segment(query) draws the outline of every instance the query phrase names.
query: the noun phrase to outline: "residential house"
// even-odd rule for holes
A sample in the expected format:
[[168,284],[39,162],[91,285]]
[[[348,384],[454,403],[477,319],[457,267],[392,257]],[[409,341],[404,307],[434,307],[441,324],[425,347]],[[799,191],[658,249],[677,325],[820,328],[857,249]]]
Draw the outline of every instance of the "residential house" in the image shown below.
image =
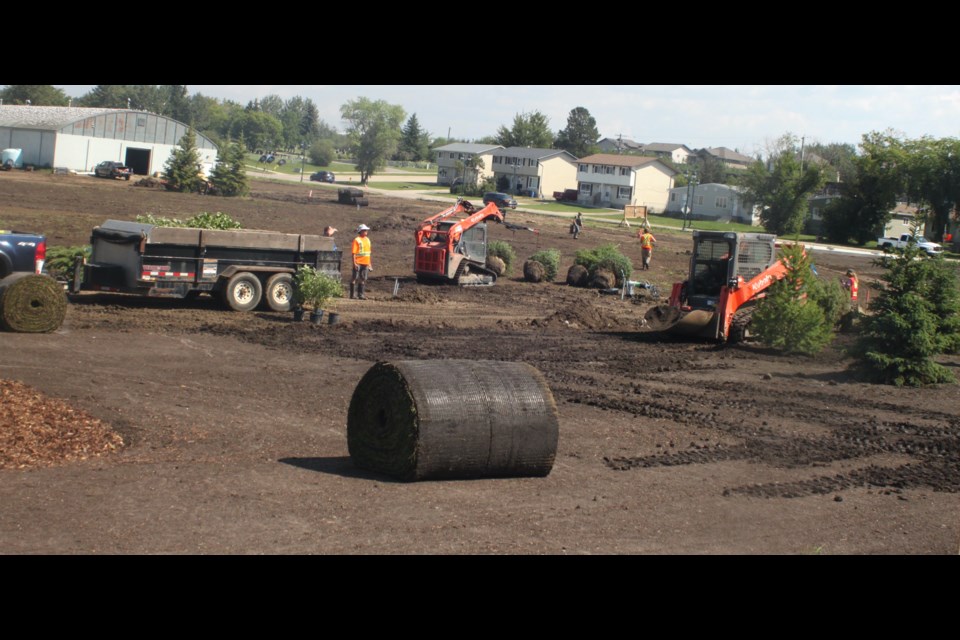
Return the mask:
[[821,235],[823,228],[823,212],[833,201],[841,197],[841,186],[839,182],[826,182],[822,189],[808,199],[808,216],[804,226],[804,232],[813,235]]
[[654,157],[608,154],[595,154],[579,160],[576,178],[579,185],[579,202],[595,206],[612,207],[622,207],[626,205],[645,205],[650,213],[663,212],[668,202],[669,192],[674,184],[674,177],[678,172]]
[[618,138],[603,138],[597,143],[601,153],[640,153],[643,145],[632,140],[620,137]]
[[719,160],[729,167],[742,169],[747,168],[756,161],[755,159],[744,155],[725,147],[719,147],[715,148],[705,148],[696,151],[696,154],[702,158],[711,157]]
[[[438,166],[437,185],[451,185],[456,177],[462,178],[466,172],[468,183],[475,184],[493,175],[492,163],[494,151],[504,148],[499,145],[464,143],[451,143],[434,149]],[[483,167],[475,171],[469,169],[464,165],[475,157],[482,161]]]
[[693,151],[683,144],[661,143],[649,143],[642,146],[641,152],[645,155],[668,159],[677,164],[685,164],[690,156],[693,155]]
[[760,208],[744,200],[742,187],[716,183],[709,183],[686,187],[677,187],[670,190],[669,201],[664,213],[671,216],[682,217],[688,213],[684,208],[689,207],[689,220],[707,220],[721,222],[735,222],[749,224],[756,226],[760,224]]
[[498,190],[507,191],[514,194],[529,195],[536,197],[549,197],[553,191],[562,191],[569,188],[576,188],[577,180],[577,158],[565,150],[512,147],[505,149],[501,147],[493,154],[491,167]]
[[[887,223],[881,233],[877,233],[878,237],[898,237],[904,234],[913,233],[914,227],[917,223],[918,207],[903,201],[898,201],[891,213],[892,217]],[[926,235],[931,230],[921,227],[920,231]]]

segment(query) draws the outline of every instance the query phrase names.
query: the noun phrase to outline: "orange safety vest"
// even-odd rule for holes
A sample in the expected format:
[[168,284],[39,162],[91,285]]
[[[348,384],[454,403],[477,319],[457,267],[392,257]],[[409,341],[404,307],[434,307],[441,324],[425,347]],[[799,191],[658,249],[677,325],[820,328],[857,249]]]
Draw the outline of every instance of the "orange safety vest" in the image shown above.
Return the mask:
[[655,237],[649,233],[645,233],[640,237],[641,243],[641,248],[644,249],[651,250],[655,241]]
[[371,261],[371,246],[369,238],[362,237],[358,236],[353,240],[352,251],[355,265],[370,265]]
[[850,278],[850,283],[851,301],[858,301],[858,277],[854,276]]

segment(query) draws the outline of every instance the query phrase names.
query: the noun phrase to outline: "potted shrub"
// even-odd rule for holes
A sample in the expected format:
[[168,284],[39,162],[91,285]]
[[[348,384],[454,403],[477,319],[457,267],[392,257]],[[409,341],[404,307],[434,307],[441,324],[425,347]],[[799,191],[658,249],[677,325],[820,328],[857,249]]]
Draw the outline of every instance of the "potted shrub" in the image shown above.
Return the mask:
[[321,320],[323,315],[323,307],[333,299],[342,297],[343,291],[341,283],[332,277],[308,265],[302,265],[296,273],[294,278],[295,292],[295,299],[301,309],[305,305],[311,308],[311,321],[317,325]]

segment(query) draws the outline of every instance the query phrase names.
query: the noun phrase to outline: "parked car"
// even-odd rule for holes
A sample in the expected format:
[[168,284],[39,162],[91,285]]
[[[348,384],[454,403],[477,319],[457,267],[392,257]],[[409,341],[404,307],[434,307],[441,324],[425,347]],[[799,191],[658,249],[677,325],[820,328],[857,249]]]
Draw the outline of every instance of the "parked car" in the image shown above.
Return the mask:
[[312,174],[311,173],[310,180],[313,181],[332,183],[336,182],[335,181],[335,173],[328,171],[319,171]]
[[120,162],[114,161],[104,161],[95,166],[94,174],[96,177],[115,178],[122,178],[129,181],[133,173],[131,168]]
[[483,195],[483,203],[486,205],[492,202],[496,204],[498,208],[502,210],[507,208],[516,209],[517,205],[517,201],[511,196],[507,194],[498,192],[488,192]]

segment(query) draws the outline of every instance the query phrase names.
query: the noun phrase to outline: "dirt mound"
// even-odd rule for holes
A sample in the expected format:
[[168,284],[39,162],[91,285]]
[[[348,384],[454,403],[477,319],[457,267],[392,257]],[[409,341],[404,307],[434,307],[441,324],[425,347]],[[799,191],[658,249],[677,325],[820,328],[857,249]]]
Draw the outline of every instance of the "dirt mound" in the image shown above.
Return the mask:
[[166,186],[164,182],[160,179],[148,176],[132,184],[132,186],[139,187],[159,189],[165,189]]
[[83,411],[75,409],[63,401],[48,397],[33,388],[16,381],[0,379],[0,468],[17,469],[55,465],[70,461],[82,460],[113,452],[123,446],[122,438],[106,424]]
[[432,289],[422,287],[414,288],[401,288],[399,294],[395,297],[389,298],[389,300],[396,302],[427,304],[439,304],[443,302],[445,297],[438,292]]
[[573,304],[557,311],[540,321],[534,321],[534,326],[548,327],[552,328],[562,326],[593,330],[636,329],[636,319],[629,317],[621,317],[611,308],[605,308],[601,305],[581,304]]

